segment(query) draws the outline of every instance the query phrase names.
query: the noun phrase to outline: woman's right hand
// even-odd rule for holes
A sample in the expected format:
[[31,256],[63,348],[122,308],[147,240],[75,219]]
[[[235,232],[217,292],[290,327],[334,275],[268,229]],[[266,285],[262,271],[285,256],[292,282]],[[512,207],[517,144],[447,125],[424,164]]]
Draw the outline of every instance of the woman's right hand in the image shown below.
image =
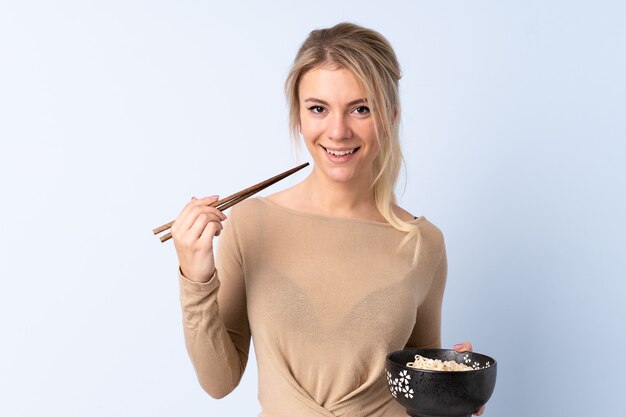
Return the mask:
[[222,221],[226,220],[226,216],[219,210],[208,205],[218,200],[218,195],[199,199],[194,197],[183,209],[171,228],[171,232],[177,254],[182,275],[188,279],[197,282],[208,282],[215,272],[215,267],[213,249],[213,238],[219,235],[222,229]]

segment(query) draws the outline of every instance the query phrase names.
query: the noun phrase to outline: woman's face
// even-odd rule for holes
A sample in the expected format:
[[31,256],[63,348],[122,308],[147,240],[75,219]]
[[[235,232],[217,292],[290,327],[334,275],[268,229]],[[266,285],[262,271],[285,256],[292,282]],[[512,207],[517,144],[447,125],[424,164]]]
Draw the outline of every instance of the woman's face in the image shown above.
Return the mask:
[[299,84],[300,118],[301,131],[306,145],[314,161],[316,170],[332,181],[348,183],[364,181],[371,185],[373,180],[372,164],[379,151],[374,124],[374,118],[370,112],[364,87],[348,69],[331,69],[322,67],[308,71],[302,77]]

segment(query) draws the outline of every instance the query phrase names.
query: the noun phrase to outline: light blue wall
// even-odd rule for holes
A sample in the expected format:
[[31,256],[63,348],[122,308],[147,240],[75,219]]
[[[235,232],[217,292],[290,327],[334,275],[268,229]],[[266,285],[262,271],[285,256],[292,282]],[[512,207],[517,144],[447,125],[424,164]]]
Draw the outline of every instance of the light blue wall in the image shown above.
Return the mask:
[[310,30],[348,20],[380,30],[394,45],[402,65],[403,135],[407,166],[406,187],[399,189],[402,206],[429,219],[445,231],[450,273],[444,307],[444,344],[467,339],[499,361],[499,380],[486,416],[623,416],[624,372],[626,269],[626,6],[620,1],[442,1],[251,2],[58,1],[0,1],[0,173],[2,193],[0,255],[0,416],[159,416],[256,415],[256,365],[252,359],[241,387],[219,402],[206,397],[197,384],[184,349],[177,296],[175,253],[170,245],[160,245],[150,233],[151,228],[171,219],[192,194],[228,193],[306,160],[306,155],[297,157],[289,145],[282,82],[297,48]]

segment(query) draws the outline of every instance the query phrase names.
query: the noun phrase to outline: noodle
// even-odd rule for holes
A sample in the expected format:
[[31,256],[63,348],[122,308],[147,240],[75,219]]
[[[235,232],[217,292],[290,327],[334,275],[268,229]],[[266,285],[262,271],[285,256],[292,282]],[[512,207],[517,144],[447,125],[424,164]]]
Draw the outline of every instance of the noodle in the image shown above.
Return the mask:
[[447,371],[466,371],[476,369],[467,365],[453,361],[442,361],[438,359],[432,359],[426,358],[420,355],[415,355],[415,362],[408,362],[406,366],[413,368],[428,370]]

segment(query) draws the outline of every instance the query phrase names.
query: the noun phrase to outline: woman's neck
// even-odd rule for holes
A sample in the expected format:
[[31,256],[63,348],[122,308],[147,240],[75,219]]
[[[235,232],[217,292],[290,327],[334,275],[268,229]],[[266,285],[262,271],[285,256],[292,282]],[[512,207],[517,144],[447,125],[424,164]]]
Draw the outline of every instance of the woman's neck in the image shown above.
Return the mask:
[[314,172],[299,185],[299,203],[300,209],[326,215],[343,217],[360,218],[379,221],[384,220],[377,209],[374,199],[374,195],[371,186],[371,181],[366,180],[345,182],[337,182]]

